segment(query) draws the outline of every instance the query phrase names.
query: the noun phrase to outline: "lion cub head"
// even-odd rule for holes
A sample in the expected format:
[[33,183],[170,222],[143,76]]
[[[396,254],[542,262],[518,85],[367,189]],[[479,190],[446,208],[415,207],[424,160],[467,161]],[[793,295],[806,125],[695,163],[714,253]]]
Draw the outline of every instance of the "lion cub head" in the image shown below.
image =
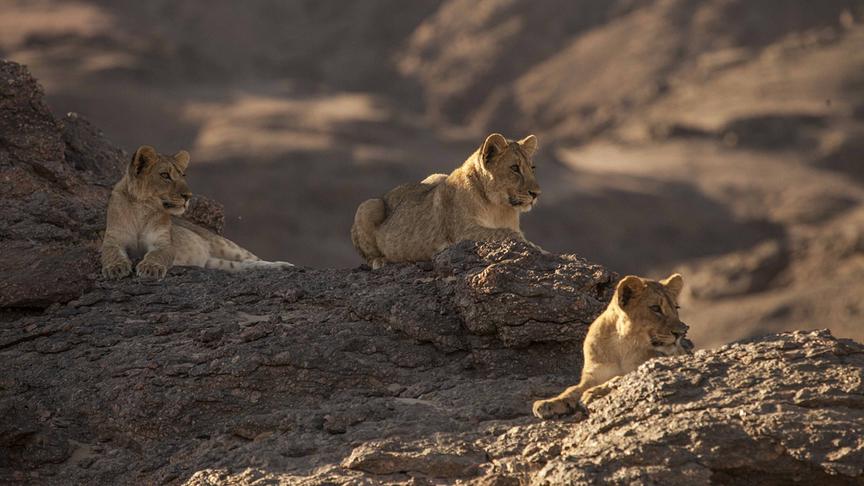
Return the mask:
[[677,299],[683,287],[683,278],[678,274],[674,274],[663,280],[658,281],[632,276],[625,277],[618,283],[613,302],[626,316],[630,326],[624,333],[644,342],[649,342],[658,355],[671,356],[691,353],[692,344],[685,336],[689,327],[679,319]]
[[189,153],[182,150],[173,155],[165,155],[157,153],[154,148],[146,145],[137,149],[127,170],[129,192],[137,199],[153,209],[166,212],[173,215],[180,215],[187,209],[189,200],[192,194],[185,180],[185,174],[190,158]]
[[530,135],[519,141],[512,141],[497,133],[493,133],[487,137],[478,152],[479,161],[484,171],[488,176],[485,189],[487,197],[494,203],[513,207],[522,212],[527,212],[531,210],[541,191],[535,177],[535,169],[532,159],[538,145],[537,139],[534,135]]

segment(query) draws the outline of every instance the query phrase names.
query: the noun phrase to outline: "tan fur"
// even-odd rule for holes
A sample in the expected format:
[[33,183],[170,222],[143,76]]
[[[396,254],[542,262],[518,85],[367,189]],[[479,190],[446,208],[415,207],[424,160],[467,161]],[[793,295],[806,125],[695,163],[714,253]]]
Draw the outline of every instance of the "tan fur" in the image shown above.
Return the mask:
[[461,240],[477,240],[482,241],[512,239],[526,241],[519,224],[519,214],[530,210],[540,193],[531,158],[537,148],[537,138],[531,135],[517,142],[505,139],[501,134],[490,134],[478,150],[450,174],[433,174],[420,182],[401,185],[380,198],[366,200],[358,207],[351,233],[353,244],[360,254],[374,269],[390,262],[407,262],[429,260],[437,252]]
[[662,281],[655,281],[633,276],[626,277],[619,282],[612,300],[605,311],[591,324],[583,346],[584,364],[579,384],[569,388],[554,398],[537,401],[533,404],[534,416],[545,419],[564,414],[585,413],[584,405],[610,392],[609,380],[633,371],[641,364],[655,357],[689,354],[691,345],[684,337],[688,328],[678,317],[677,298],[684,283],[681,275],[675,274]]
[[102,246],[102,273],[105,278],[115,279],[124,277],[132,272],[132,258],[141,258],[135,270],[139,277],[161,279],[172,265],[205,267],[233,271],[255,268],[293,266],[289,263],[261,261],[253,254],[230,241],[180,217],[187,207],[191,193],[184,176],[190,159],[188,152],[181,151],[171,156],[159,154],[150,146],[142,146],[135,153],[124,177],[116,184],[109,199],[106,231]]

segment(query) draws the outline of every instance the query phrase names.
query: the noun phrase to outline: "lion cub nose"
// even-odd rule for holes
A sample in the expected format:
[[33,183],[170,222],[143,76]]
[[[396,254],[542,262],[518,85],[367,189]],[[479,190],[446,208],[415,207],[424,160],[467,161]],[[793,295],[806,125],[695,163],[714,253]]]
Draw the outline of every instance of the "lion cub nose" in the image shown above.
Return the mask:
[[540,190],[534,190],[532,191],[528,191],[528,192],[534,199],[538,198],[541,192]]
[[181,197],[183,197],[183,199],[187,201],[192,197],[192,193],[190,192],[183,192],[185,193],[181,193]]

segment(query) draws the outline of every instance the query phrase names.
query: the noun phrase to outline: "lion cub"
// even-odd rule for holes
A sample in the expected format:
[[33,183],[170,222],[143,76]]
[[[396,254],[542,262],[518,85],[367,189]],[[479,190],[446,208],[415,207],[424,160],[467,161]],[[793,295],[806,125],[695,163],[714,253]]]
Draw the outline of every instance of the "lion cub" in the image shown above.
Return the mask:
[[230,241],[178,216],[187,208],[191,193],[185,179],[185,174],[190,158],[185,150],[170,156],[159,154],[150,146],[142,146],[135,153],[124,177],[115,185],[109,200],[107,212],[107,225],[102,247],[101,259],[103,276],[110,279],[122,278],[131,273],[132,265],[130,258],[141,258],[135,269],[139,277],[161,279],[172,265],[205,267],[233,271],[267,267],[290,267],[291,263],[262,261],[250,252]]
[[513,239],[525,241],[519,222],[520,213],[530,211],[541,192],[534,173],[535,169],[531,159],[538,146],[536,136],[530,135],[517,142],[495,133],[488,136],[480,147],[459,167],[450,174],[433,174],[421,182],[404,184],[392,190],[381,198],[369,199],[358,206],[351,232],[352,242],[362,257],[375,269],[389,262],[407,262],[429,260],[437,252],[462,240],[496,240]]
[[678,273],[658,282],[634,276],[627,276],[619,282],[612,300],[605,311],[591,324],[583,346],[584,364],[579,384],[568,388],[558,396],[545,400],[536,401],[533,405],[534,416],[545,419],[561,415],[584,411],[584,405],[607,394],[610,390],[602,385],[610,379],[633,371],[641,364],[654,357],[690,354],[693,345],[685,336],[688,326],[679,320],[677,298],[683,286],[683,279]]

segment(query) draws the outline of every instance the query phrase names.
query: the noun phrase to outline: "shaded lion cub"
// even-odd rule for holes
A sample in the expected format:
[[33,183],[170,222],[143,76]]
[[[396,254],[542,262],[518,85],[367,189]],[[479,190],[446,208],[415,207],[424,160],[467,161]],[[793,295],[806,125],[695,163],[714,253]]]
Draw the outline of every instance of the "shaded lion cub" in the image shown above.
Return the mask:
[[584,364],[579,384],[568,388],[558,396],[545,400],[536,401],[533,405],[534,416],[545,419],[560,415],[584,412],[584,405],[607,394],[610,390],[603,385],[614,377],[626,374],[634,370],[641,364],[654,357],[690,354],[693,345],[685,336],[688,326],[679,320],[677,298],[683,286],[683,279],[679,274],[675,274],[660,282],[633,276],[627,276],[619,282],[612,300],[606,309],[591,325],[583,345]]
[[526,241],[519,224],[520,213],[530,211],[540,193],[539,186],[535,178],[532,156],[537,148],[537,139],[532,134],[519,141],[509,140],[499,134],[495,133],[488,136],[480,147],[458,168],[448,175],[433,174],[421,182],[404,184],[392,190],[381,198],[369,199],[358,206],[351,232],[352,242],[362,257],[375,269],[389,262],[408,262],[428,260],[438,251],[463,240],[482,241],[512,239]]
[[152,147],[142,146],[135,153],[125,175],[114,187],[109,200],[107,212],[107,225],[101,253],[102,273],[105,278],[115,279],[124,277],[132,272],[132,258],[141,258],[135,269],[139,277],[161,279],[172,265],[205,267],[233,271],[267,267],[291,267],[290,263],[264,261],[229,240],[178,216],[187,209],[191,193],[184,177],[191,156],[185,150],[172,155],[158,154]]

